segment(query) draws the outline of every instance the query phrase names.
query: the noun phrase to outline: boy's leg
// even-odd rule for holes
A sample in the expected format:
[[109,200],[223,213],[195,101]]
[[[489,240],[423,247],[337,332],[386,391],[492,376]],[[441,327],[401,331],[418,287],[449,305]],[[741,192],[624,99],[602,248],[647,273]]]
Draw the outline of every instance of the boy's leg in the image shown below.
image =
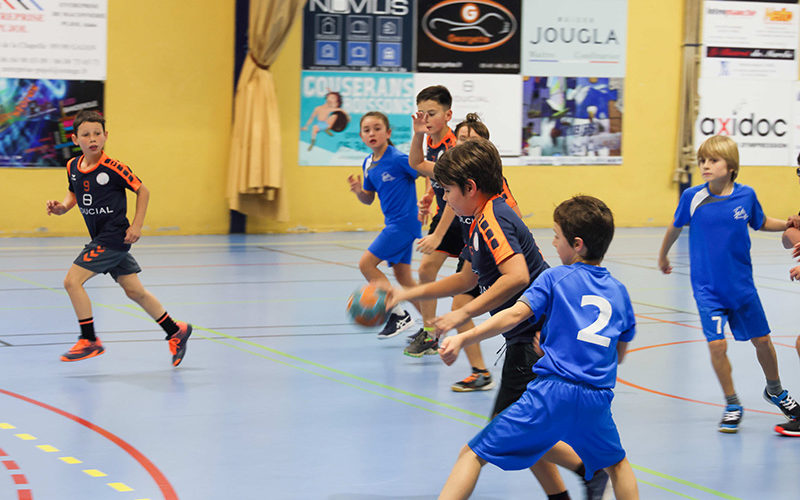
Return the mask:
[[86,281],[96,275],[97,273],[77,265],[73,264],[68,271],[63,283],[70,299],[81,329],[81,334],[76,344],[67,352],[60,356],[61,361],[69,362],[82,360],[97,356],[104,352],[104,348],[95,335],[93,322],[91,301],[83,286]]
[[617,500],[639,500],[638,485],[633,470],[626,458],[612,466],[607,468],[607,471],[610,476],[614,491]]
[[772,341],[769,335],[765,335],[750,339],[756,350],[758,360],[761,365],[766,378],[767,386],[764,391],[763,395],[764,399],[775,405],[782,411],[786,418],[791,420],[800,419],[800,406],[781,385],[779,375],[777,358]]
[[465,499],[469,498],[473,491],[480,473],[481,469],[486,462],[478,457],[466,444],[462,449],[456,462],[438,498],[441,500],[448,500]]
[[391,286],[388,278],[378,269],[378,265],[383,261],[367,249],[360,259],[358,265],[362,274],[368,282],[373,282],[384,288],[387,288]]
[[768,381],[776,381],[780,379],[779,374],[777,356],[770,335],[765,335],[750,339],[756,351],[758,361],[762,368],[763,373]]
[[[404,287],[414,287],[418,284],[414,278],[410,264],[402,263],[395,263],[392,267],[396,279],[399,284]],[[410,301],[419,312],[420,310],[419,301],[415,300]]]
[[[410,267],[413,239],[413,235],[394,226],[389,225],[385,227],[364,253],[359,262],[359,268],[367,281],[377,283],[379,287],[389,287],[390,283],[387,277],[378,269],[378,265],[383,261],[396,264],[392,267],[400,265],[399,273],[403,280],[407,282],[406,275],[410,278]],[[377,335],[378,339],[387,339],[395,336],[413,325],[413,318],[399,303],[390,313],[383,328]],[[406,263],[407,270],[403,270],[403,263]],[[396,276],[399,270],[395,269]]]
[[565,492],[567,489],[560,475],[556,465],[540,458],[530,469],[542,487],[546,495],[550,496]]
[[727,349],[727,342],[724,338],[719,340],[711,340],[708,344],[712,366],[722,388],[723,392],[726,397],[735,395],[735,390],[732,377],[732,368],[726,353]]
[[[464,350],[471,367],[471,372],[469,376],[451,385],[451,389],[456,392],[468,392],[489,390],[495,386],[490,373],[486,368],[479,342],[465,347]],[[461,308],[474,299],[471,291],[466,294],[460,294],[453,297],[451,310],[456,310]],[[471,320],[456,329],[459,334],[475,326]]]
[[[432,253],[423,255],[419,267],[419,283],[423,284],[432,282],[436,280],[439,271],[448,256],[445,252],[436,251]],[[420,301],[420,311],[422,315],[425,326],[430,326],[430,322],[435,318],[436,312],[436,299]]]

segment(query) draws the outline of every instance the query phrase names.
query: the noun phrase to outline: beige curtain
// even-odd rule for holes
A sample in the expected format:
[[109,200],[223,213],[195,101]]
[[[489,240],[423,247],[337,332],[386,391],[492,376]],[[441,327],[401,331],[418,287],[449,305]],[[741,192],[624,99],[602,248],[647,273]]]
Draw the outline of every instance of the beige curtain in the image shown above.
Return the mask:
[[281,153],[281,136],[278,105],[273,76],[269,68],[275,60],[294,21],[301,12],[306,0],[250,0],[248,41],[249,51],[236,88],[227,193],[230,208],[249,215],[271,217],[281,221],[288,220],[288,205],[284,182]]
[[687,183],[689,179],[689,174],[696,165],[696,156],[694,142],[694,128],[698,110],[699,98],[697,94],[697,84],[702,46],[700,42],[701,10],[702,2],[695,0],[684,0],[684,35],[682,59],[683,65],[680,86],[680,103],[681,109],[678,138],[678,155],[676,168],[673,181],[679,183]]

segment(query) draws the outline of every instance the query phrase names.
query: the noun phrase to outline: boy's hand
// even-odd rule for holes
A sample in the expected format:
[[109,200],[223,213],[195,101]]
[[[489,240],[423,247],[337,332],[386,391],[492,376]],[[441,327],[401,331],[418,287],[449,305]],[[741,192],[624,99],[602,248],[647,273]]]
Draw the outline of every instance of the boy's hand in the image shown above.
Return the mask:
[[457,309],[434,319],[432,323],[435,329],[435,333],[438,337],[444,334],[449,330],[454,329],[462,325],[471,319],[471,317],[461,309]]
[[434,235],[436,234],[431,234],[423,237],[417,244],[417,251],[418,251],[424,254],[431,254],[438,248],[441,243],[442,238]]
[[424,194],[418,202],[418,220],[425,226],[428,218],[430,214],[430,209],[434,195],[433,190],[430,190]]
[[128,244],[132,244],[136,242],[140,239],[141,235],[141,227],[136,227],[132,225],[126,231],[124,243]]
[[797,228],[795,229],[800,229],[800,215],[793,215],[788,218],[787,223],[787,228],[792,227]]
[[427,133],[427,116],[423,111],[418,111],[412,115],[412,129],[415,134],[420,133]]
[[387,293],[385,301],[386,307],[386,311],[390,311],[395,306],[404,300],[405,300],[405,292],[404,288],[400,287],[390,288],[385,289]]
[[796,266],[790,270],[790,280],[794,281],[795,280],[800,281],[800,266]]
[[348,182],[350,185],[350,191],[354,192],[354,193],[358,194],[362,191],[361,182],[361,175],[349,175],[348,178]]
[[56,200],[50,200],[46,202],[46,206],[47,214],[50,215],[54,214],[57,215],[63,215],[67,211],[65,206],[60,202]]
[[793,248],[794,248],[792,256],[795,258],[796,258],[800,257],[800,242],[799,242],[795,244]]
[[461,334],[453,336],[445,337],[440,340],[440,346],[438,350],[440,357],[445,364],[449,366],[453,364],[457,358],[461,349]]
[[660,270],[661,270],[663,274],[670,274],[672,270],[672,267],[669,260],[666,256],[659,256],[658,262],[658,266]]

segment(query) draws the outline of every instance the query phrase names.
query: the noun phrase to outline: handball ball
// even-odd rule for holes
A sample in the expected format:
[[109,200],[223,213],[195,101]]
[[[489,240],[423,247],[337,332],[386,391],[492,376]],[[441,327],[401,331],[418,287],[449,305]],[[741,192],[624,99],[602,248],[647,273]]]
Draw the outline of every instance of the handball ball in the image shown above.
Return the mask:
[[367,284],[355,290],[349,298],[347,304],[347,311],[352,320],[363,326],[370,327],[379,325],[385,322],[388,315],[386,309],[386,291],[382,290],[371,284]]

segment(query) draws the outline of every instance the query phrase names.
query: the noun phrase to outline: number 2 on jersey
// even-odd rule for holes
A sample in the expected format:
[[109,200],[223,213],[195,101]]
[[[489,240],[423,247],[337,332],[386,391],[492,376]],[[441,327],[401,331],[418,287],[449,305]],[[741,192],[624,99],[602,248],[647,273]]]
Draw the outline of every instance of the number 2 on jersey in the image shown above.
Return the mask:
[[605,347],[610,345],[610,338],[598,334],[598,332],[604,329],[610,320],[612,312],[611,304],[605,298],[594,295],[583,295],[581,303],[581,307],[594,306],[599,309],[599,314],[596,320],[592,323],[578,332],[577,338],[582,341]]

